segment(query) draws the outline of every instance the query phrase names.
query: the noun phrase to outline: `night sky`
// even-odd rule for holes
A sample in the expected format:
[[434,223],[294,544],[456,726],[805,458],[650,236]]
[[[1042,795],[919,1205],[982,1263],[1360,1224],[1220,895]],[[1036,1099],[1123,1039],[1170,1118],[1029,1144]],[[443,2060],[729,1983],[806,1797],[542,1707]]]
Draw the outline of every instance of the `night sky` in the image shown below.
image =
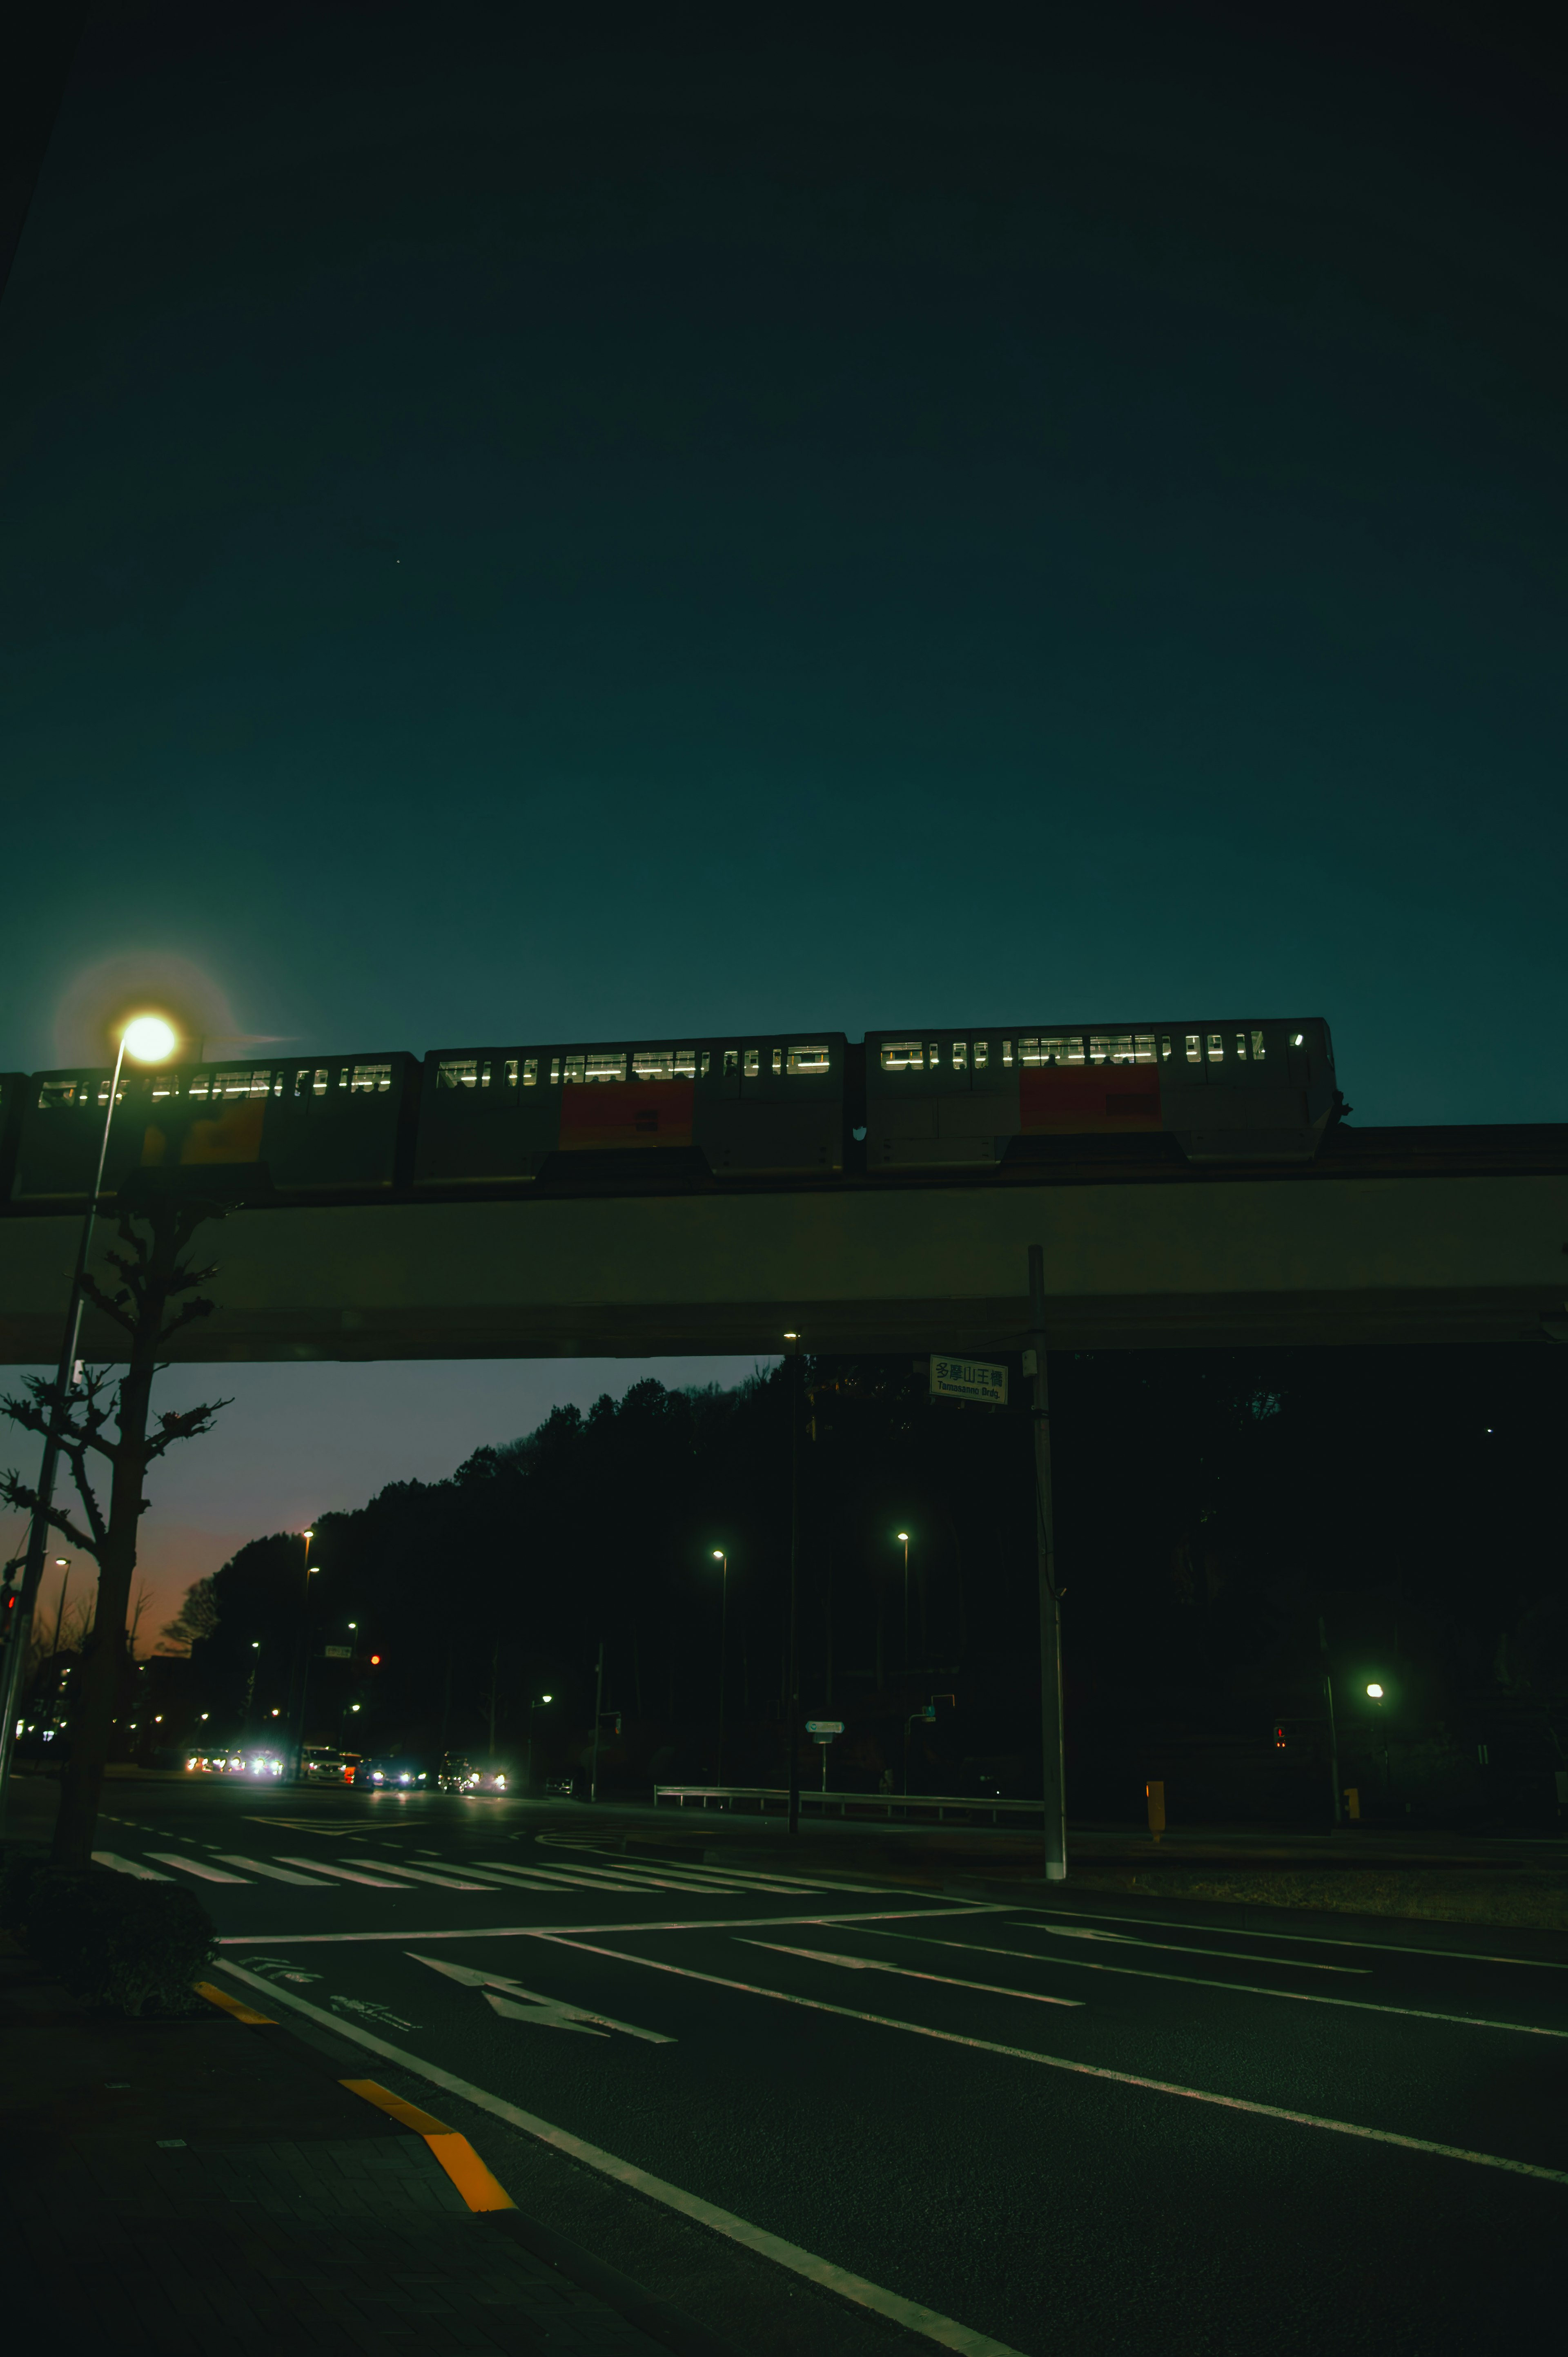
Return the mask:
[[[195,996],[208,1036],[303,1050],[805,1028],[1322,1012],[1360,1123],[1564,1119],[1564,164],[1560,89],[1494,9],[719,8],[170,1],[100,8],[77,61],[0,315],[0,726],[7,954],[0,1065],[30,1069],[88,1053],[105,999],[142,975]],[[239,1370],[225,1430],[160,1483],[145,1566],[169,1584],[213,1567],[212,1547],[456,1458],[637,1369]]]

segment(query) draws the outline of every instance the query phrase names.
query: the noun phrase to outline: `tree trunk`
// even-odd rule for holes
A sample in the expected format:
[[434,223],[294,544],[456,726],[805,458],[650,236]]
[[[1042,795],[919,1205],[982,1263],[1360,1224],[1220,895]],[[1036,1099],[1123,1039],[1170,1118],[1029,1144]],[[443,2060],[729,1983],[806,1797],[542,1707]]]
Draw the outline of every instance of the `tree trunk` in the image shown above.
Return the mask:
[[84,1867],[91,1861],[103,1773],[112,1742],[125,1645],[127,1613],[137,1556],[137,1539],[146,1468],[145,1447],[151,1393],[169,1284],[175,1273],[178,1246],[174,1218],[166,1214],[153,1220],[153,1244],[147,1270],[145,1310],[131,1340],[131,1361],[119,1392],[117,1423],[120,1451],[113,1467],[107,1534],[101,1558],[92,1633],[84,1649],[52,1847],[53,1862],[59,1866]]

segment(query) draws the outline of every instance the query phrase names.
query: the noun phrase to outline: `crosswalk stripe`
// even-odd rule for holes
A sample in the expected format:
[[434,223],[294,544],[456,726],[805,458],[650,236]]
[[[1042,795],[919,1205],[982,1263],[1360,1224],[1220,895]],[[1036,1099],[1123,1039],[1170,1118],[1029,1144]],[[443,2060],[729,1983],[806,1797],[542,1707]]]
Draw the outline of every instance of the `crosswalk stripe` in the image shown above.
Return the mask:
[[280,1863],[308,1868],[317,1873],[358,1884],[388,1889],[396,1889],[402,1886],[376,1876],[313,1859],[285,1857],[280,1858]]
[[757,1885],[740,1876],[712,1877],[688,1869],[662,1870],[628,1869],[607,1869],[631,1887],[653,1887],[706,1891],[723,1894],[740,1889],[776,1888],[787,1895],[804,1895],[818,1887],[805,1882],[779,1885]]
[[147,1853],[156,1863],[177,1867],[203,1880],[231,1885],[243,1885],[246,1878],[209,1865],[199,1860],[171,1853]]
[[165,1881],[170,1881],[173,1878],[160,1873],[136,1861],[131,1860],[106,1850],[94,1850],[91,1854],[93,1861],[112,1869],[138,1878]]
[[301,1887],[329,1889],[330,1885],[311,1875],[296,1872],[281,1866],[234,1854],[220,1854],[223,1864],[247,1868],[251,1872],[267,1878]]
[[[602,1872],[531,1867],[525,1871],[535,1887],[549,1889],[563,1885],[614,1889],[634,1887]],[[510,1867],[502,1862],[484,1860],[477,1862],[493,1870],[511,1874],[521,1874],[525,1870]]]
[[433,1872],[424,1868],[396,1865],[387,1860],[367,1860],[354,1859],[355,1866],[375,1866],[385,1873],[445,1889],[466,1891],[481,1890],[494,1886],[483,1883],[456,1879],[447,1874]]

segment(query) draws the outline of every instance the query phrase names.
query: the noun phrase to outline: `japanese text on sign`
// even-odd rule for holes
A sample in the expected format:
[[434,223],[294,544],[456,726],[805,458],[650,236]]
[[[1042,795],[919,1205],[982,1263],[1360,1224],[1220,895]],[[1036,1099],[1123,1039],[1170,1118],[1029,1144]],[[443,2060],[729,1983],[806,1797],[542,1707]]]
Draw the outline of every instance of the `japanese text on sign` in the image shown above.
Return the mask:
[[1004,1366],[932,1355],[930,1362],[930,1391],[932,1395],[1000,1406],[1007,1405],[1007,1369]]

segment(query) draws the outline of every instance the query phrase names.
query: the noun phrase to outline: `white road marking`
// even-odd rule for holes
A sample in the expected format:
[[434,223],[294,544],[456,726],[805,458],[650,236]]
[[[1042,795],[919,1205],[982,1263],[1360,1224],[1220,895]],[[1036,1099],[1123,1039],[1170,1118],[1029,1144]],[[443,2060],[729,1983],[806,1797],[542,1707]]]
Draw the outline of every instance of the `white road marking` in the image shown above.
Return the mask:
[[174,1878],[157,1872],[141,1863],[125,1858],[107,1850],[94,1850],[91,1854],[92,1860],[113,1870],[140,1878],[170,1882]]
[[379,1868],[381,1872],[444,1889],[466,1891],[484,1890],[495,1887],[489,1884],[458,1879],[421,1867],[412,1867],[382,1860],[366,1860],[355,1857],[351,1862],[357,1867]]
[[[744,1878],[711,1876],[701,1871],[638,1866],[623,1868],[609,1863],[594,1868],[595,1875],[610,1878],[612,1884],[639,1888],[664,1888],[733,1893],[744,1889],[763,1889],[770,1887]],[[824,1887],[803,1879],[783,1887],[789,1895],[808,1895]]]
[[401,1885],[374,1875],[317,1860],[285,1857],[280,1859],[281,1863],[307,1868],[317,1873],[355,1883],[385,1889],[402,1889]]
[[[1239,1952],[1194,1947],[1181,1943],[1138,1939],[1121,1933],[1071,1926],[1055,1926],[1037,1921],[1020,1927],[1058,1938],[1097,1942],[1187,1955],[1202,1955],[1248,1963],[1268,1964],[1271,1960]],[[1288,1958],[1280,1960],[1283,1966],[1363,1976],[1369,1975],[1371,1968],[1348,1966],[1315,1960]]]
[[220,1854],[223,1863],[246,1868],[256,1875],[287,1884],[325,1889],[332,1886],[315,1876],[296,1872],[284,1867],[233,1854]]
[[[1227,1935],[1311,1944],[1326,1944],[1439,1961],[1462,1961],[1568,1971],[1568,1961],[1519,1956],[1503,1956],[1328,1935],[1314,1935],[1292,1931],[1244,1930],[1227,1927]],[[1036,1911],[1076,1915],[1086,1921],[1123,1922],[1144,1928],[1151,1919],[1103,1916],[1096,1911],[1053,1908]],[[1165,1921],[1159,1927],[1213,1932],[1215,1925]]]
[[1568,2186],[1568,2172],[1343,2121],[1113,2070],[1107,2067],[884,2017],[614,1950],[554,1934],[555,1943],[627,1963],[796,2006],[1089,2077],[1205,2103],[1224,2108],[1483,2166]]
[[[616,1889],[630,1887],[626,1881],[599,1871],[531,1867],[526,1869],[527,1875],[547,1888],[569,1887]],[[524,1869],[513,1868],[495,1861],[485,1860],[475,1863],[505,1873],[521,1873]]]
[[740,1943],[787,1954],[857,1970],[878,1970],[980,1993],[990,1993],[1072,2007],[1081,2007],[1085,2002],[996,1985],[978,1984],[963,1979],[891,1965],[879,1959],[864,1959],[837,1953],[790,1946],[779,1943],[744,1938]]
[[[494,2010],[507,2018],[565,2028],[596,2025],[595,2031],[616,2029],[650,2043],[675,2043],[675,2039],[532,1991],[508,1976],[483,1973],[475,1968],[448,1963],[409,1951],[410,1959],[465,1986],[484,1989]],[[510,2001],[520,1997],[529,2001],[521,2006]]]
[[[1282,2001],[1314,2004],[1454,2025],[1568,2039],[1568,2029],[1556,2029],[1385,2004],[1311,1991],[1305,1992],[1155,1971],[1148,1968],[1119,1965],[1082,1957],[1055,1955],[1027,1959],[1040,1964],[1144,1978],[1229,1993],[1254,1994]],[[955,1947],[970,1952],[1021,1956],[1026,1952],[997,1948],[980,1948],[972,1943],[941,1940],[924,1943]],[[920,1937],[906,1933],[878,1933],[894,1938]]]
[[552,1938],[560,1933],[597,1932],[638,1937],[645,1932],[695,1930],[709,1931],[809,1925],[817,1927],[890,1921],[922,1920],[1012,1911],[1003,1903],[978,1905],[973,1903],[927,1908],[748,1916],[743,1918],[673,1919],[644,1922],[596,1922],[558,1925],[521,1925],[314,1932],[281,1932],[220,1936],[219,1945],[274,1945],[367,1943],[417,1939],[423,1942],[509,1938]]
[[220,1968],[428,2082],[501,2119],[594,2169],[708,2227],[790,2272],[963,2357],[1023,2357],[1009,2345],[874,2283],[611,2154],[486,2090],[303,1999],[237,1964],[225,1963]]
[[156,1863],[171,1866],[208,1881],[231,1885],[244,1885],[245,1878],[220,1869],[196,1859],[171,1853],[147,1853]]

